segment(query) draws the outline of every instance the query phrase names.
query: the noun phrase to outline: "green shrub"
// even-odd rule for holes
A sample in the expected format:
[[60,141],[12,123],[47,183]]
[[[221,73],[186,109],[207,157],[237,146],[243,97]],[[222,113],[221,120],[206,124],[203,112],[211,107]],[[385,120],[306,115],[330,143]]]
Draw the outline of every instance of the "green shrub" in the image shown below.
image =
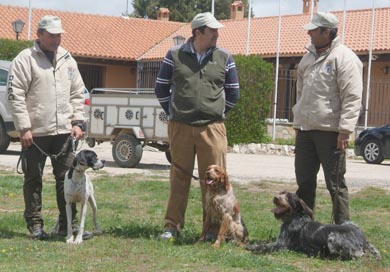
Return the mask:
[[236,106],[229,112],[225,124],[226,124],[228,143],[230,147],[235,144],[256,143],[260,143],[265,141],[267,136],[265,119],[269,116],[271,105],[271,97],[273,86],[273,67],[271,63],[267,63],[259,57],[255,56],[235,56],[234,58],[238,70],[240,83],[240,99]]
[[16,57],[18,53],[24,49],[32,46],[34,41],[9,40],[11,39],[0,39],[0,59],[3,60],[7,60],[11,61]]

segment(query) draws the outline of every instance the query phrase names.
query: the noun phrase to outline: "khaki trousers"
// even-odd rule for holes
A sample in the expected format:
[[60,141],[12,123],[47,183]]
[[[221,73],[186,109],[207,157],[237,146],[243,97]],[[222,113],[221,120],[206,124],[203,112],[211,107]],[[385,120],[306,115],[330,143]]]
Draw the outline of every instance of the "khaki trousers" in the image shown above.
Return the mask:
[[165,219],[165,230],[175,230],[179,231],[184,227],[185,221],[185,213],[186,211],[193,170],[194,170],[195,156],[197,159],[202,197],[203,218],[204,220],[205,186],[204,181],[207,167],[212,164],[216,164],[226,168],[226,162],[227,142],[225,126],[223,122],[216,122],[203,126],[191,126],[180,122],[170,121],[168,125],[168,132],[172,162],[170,172],[170,191]]

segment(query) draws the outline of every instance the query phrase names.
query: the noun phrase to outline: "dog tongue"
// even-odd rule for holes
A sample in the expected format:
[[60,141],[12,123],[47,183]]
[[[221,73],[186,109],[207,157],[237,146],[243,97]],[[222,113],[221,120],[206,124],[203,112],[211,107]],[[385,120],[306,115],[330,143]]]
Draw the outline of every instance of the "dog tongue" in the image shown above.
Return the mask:
[[278,214],[283,213],[287,210],[285,208],[281,207],[277,207],[275,208],[274,208],[271,210],[272,212]]
[[209,185],[213,183],[213,180],[209,179],[207,181],[206,179],[206,184],[208,184]]

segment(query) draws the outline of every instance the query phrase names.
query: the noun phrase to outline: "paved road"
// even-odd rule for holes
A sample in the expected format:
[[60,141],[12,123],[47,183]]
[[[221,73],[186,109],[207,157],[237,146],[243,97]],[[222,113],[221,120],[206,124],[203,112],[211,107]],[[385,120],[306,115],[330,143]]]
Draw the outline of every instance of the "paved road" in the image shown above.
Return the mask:
[[[245,183],[253,181],[258,181],[271,180],[295,183],[294,164],[294,157],[260,154],[246,154],[228,153],[228,172],[232,182],[241,183]],[[112,157],[111,146],[109,143],[104,143],[93,148],[100,158],[106,160],[106,167],[102,170],[111,175],[117,175],[135,173],[140,173],[150,175],[156,174],[169,176],[169,164],[165,157],[165,153],[151,150],[145,150],[141,162],[137,168],[121,168],[116,165]],[[368,186],[378,186],[390,190],[390,161],[386,161],[379,165],[371,165],[364,162],[364,160],[347,160],[347,171],[346,178],[350,189],[359,189]],[[0,154],[0,168],[7,169],[16,170],[16,166],[19,156],[20,145],[17,143],[11,143],[9,150],[4,154]],[[325,181],[321,170],[320,169],[319,178],[320,182]],[[44,170],[49,173],[52,171],[50,166]],[[81,148],[88,148],[85,143]],[[195,176],[198,173],[194,172]]]

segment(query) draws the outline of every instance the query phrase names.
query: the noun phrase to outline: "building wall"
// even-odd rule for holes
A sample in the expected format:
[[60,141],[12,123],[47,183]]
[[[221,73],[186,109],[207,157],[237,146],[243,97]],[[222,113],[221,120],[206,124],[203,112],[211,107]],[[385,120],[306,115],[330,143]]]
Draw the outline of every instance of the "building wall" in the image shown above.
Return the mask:
[[[368,107],[367,126],[372,127],[376,127],[385,125],[390,123],[390,104],[387,102],[390,101],[390,74],[383,74],[383,67],[390,65],[389,61],[382,62],[378,61],[372,61],[371,71],[370,90],[368,98]],[[364,63],[364,88],[362,99],[362,103],[364,110],[361,115],[358,122],[359,125],[364,125],[366,120],[365,113],[366,106],[367,102],[367,89],[368,67],[368,63]]]
[[136,68],[131,67],[127,66],[112,65],[109,65],[105,66],[105,79],[103,83],[104,87],[111,88],[135,88],[136,86]]

